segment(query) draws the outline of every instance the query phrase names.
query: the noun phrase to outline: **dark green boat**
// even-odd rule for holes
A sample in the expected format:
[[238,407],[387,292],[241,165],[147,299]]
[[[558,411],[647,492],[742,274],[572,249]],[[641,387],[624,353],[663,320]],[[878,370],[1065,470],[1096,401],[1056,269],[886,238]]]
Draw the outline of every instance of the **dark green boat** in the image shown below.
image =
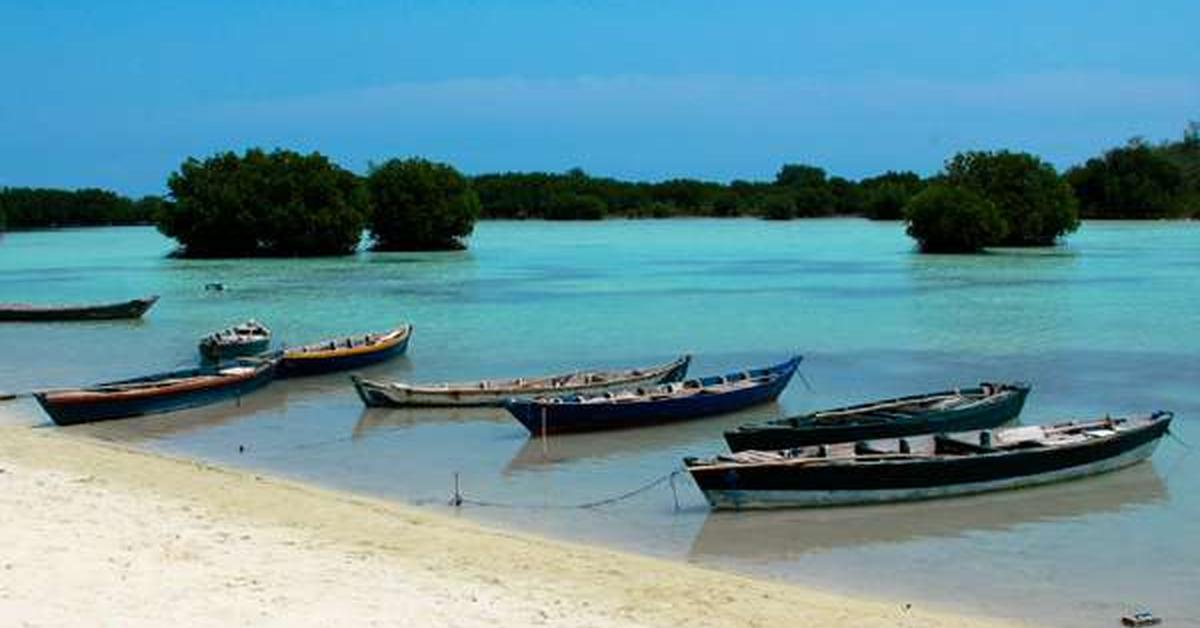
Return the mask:
[[1015,419],[1021,412],[1030,388],[1027,384],[1002,384],[985,382],[976,387],[950,390],[877,401],[851,406],[836,408],[759,424],[744,425],[724,433],[730,451],[786,449],[826,443],[851,442],[933,433],[976,430],[993,428]]

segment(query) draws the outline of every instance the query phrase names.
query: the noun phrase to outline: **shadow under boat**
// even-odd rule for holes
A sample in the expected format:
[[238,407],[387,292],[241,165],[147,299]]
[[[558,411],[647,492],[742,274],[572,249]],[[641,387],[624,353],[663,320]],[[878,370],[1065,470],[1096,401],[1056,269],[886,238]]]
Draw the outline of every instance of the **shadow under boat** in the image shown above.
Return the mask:
[[971,532],[1008,530],[1020,525],[1055,520],[1068,520],[1164,502],[1168,495],[1165,484],[1149,461],[1115,472],[1070,482],[964,497],[895,504],[750,512],[709,512],[687,554],[691,560],[730,559],[758,562],[773,562],[823,550],[879,544],[894,544],[926,538],[955,537]]
[[[352,431],[352,439],[359,439],[367,436],[370,432],[412,428],[421,425],[436,423],[458,423],[477,422],[510,423],[512,418],[503,407],[417,407],[409,408],[363,407],[359,418]],[[513,426],[523,431],[514,421]]]
[[[782,417],[780,404],[772,402],[733,413],[681,422],[636,428],[572,434],[552,435],[544,438],[535,436],[529,437],[505,467],[503,473],[532,470],[561,463],[589,459],[599,459],[622,456],[650,451],[675,450],[686,447],[690,450],[724,450],[723,431],[741,424],[768,420]],[[525,434],[524,430],[514,422],[515,426]]]

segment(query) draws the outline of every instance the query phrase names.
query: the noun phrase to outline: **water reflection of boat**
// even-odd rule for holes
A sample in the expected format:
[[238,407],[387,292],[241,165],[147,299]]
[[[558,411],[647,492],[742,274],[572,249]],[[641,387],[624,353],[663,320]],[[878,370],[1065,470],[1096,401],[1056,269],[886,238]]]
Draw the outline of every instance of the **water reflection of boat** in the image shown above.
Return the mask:
[[171,414],[168,420],[152,416],[135,417],[119,421],[86,424],[73,428],[73,433],[117,442],[128,443],[157,440],[192,431],[214,427],[257,414],[285,408],[288,403],[292,386],[269,386],[251,395],[209,406],[179,411]]
[[938,501],[823,509],[763,511],[751,513],[710,512],[689,549],[689,558],[696,560],[718,558],[762,562],[783,560],[822,550],[878,544],[900,543],[924,538],[953,537],[980,531],[1004,531],[1020,525],[1049,521],[1075,519],[1159,503],[1167,498],[1167,487],[1152,465],[1143,462],[1123,471],[1068,483]]
[[493,407],[430,407],[408,408],[386,408],[364,407],[352,432],[352,437],[356,439],[361,438],[371,431],[410,428],[421,424],[440,423],[459,423],[483,421],[510,424],[510,417],[503,408]]
[[722,431],[741,424],[777,418],[781,413],[778,403],[769,403],[732,414],[706,418],[701,420],[629,430],[558,435],[548,438],[528,438],[507,465],[504,472],[533,469],[581,459],[602,459],[650,451],[667,451],[674,455],[682,454],[684,450],[704,450],[721,446]]

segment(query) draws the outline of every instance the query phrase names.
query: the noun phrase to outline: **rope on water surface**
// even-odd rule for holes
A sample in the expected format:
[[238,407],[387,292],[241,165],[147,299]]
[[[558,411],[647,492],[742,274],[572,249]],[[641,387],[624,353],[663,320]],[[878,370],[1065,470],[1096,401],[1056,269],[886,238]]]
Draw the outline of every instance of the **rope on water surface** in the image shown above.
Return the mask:
[[458,507],[465,505],[485,507],[515,509],[548,510],[591,509],[614,504],[630,499],[649,491],[665,483],[669,483],[671,488],[674,502],[675,510],[679,511],[679,502],[675,479],[679,475],[684,473],[684,469],[676,469],[628,491],[612,496],[591,501],[573,504],[536,504],[492,501],[476,499],[468,497],[463,494],[459,485],[459,473],[454,473],[454,493],[449,503],[453,506]]
[[1170,429],[1166,429],[1166,434],[1186,449],[1190,451],[1194,448],[1193,447],[1174,433],[1174,431]]

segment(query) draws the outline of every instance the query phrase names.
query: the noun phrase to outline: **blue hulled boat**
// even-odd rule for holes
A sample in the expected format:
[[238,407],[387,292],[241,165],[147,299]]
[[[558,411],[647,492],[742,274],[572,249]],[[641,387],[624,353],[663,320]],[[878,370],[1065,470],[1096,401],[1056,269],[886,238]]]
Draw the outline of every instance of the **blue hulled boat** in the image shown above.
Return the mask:
[[360,368],[396,357],[406,352],[413,326],[406,324],[388,332],[326,341],[283,350],[280,356],[279,377],[314,375]]
[[168,412],[206,405],[241,396],[269,383],[274,377],[277,360],[245,360],[236,363],[183,370],[100,384],[85,388],[35,392],[34,397],[57,425],[70,425]]
[[534,435],[552,434],[636,427],[673,422],[732,412],[774,400],[787,386],[802,359],[798,356],[775,366],[649,387],[597,394],[539,398],[526,400],[512,399],[504,405],[514,417]]

